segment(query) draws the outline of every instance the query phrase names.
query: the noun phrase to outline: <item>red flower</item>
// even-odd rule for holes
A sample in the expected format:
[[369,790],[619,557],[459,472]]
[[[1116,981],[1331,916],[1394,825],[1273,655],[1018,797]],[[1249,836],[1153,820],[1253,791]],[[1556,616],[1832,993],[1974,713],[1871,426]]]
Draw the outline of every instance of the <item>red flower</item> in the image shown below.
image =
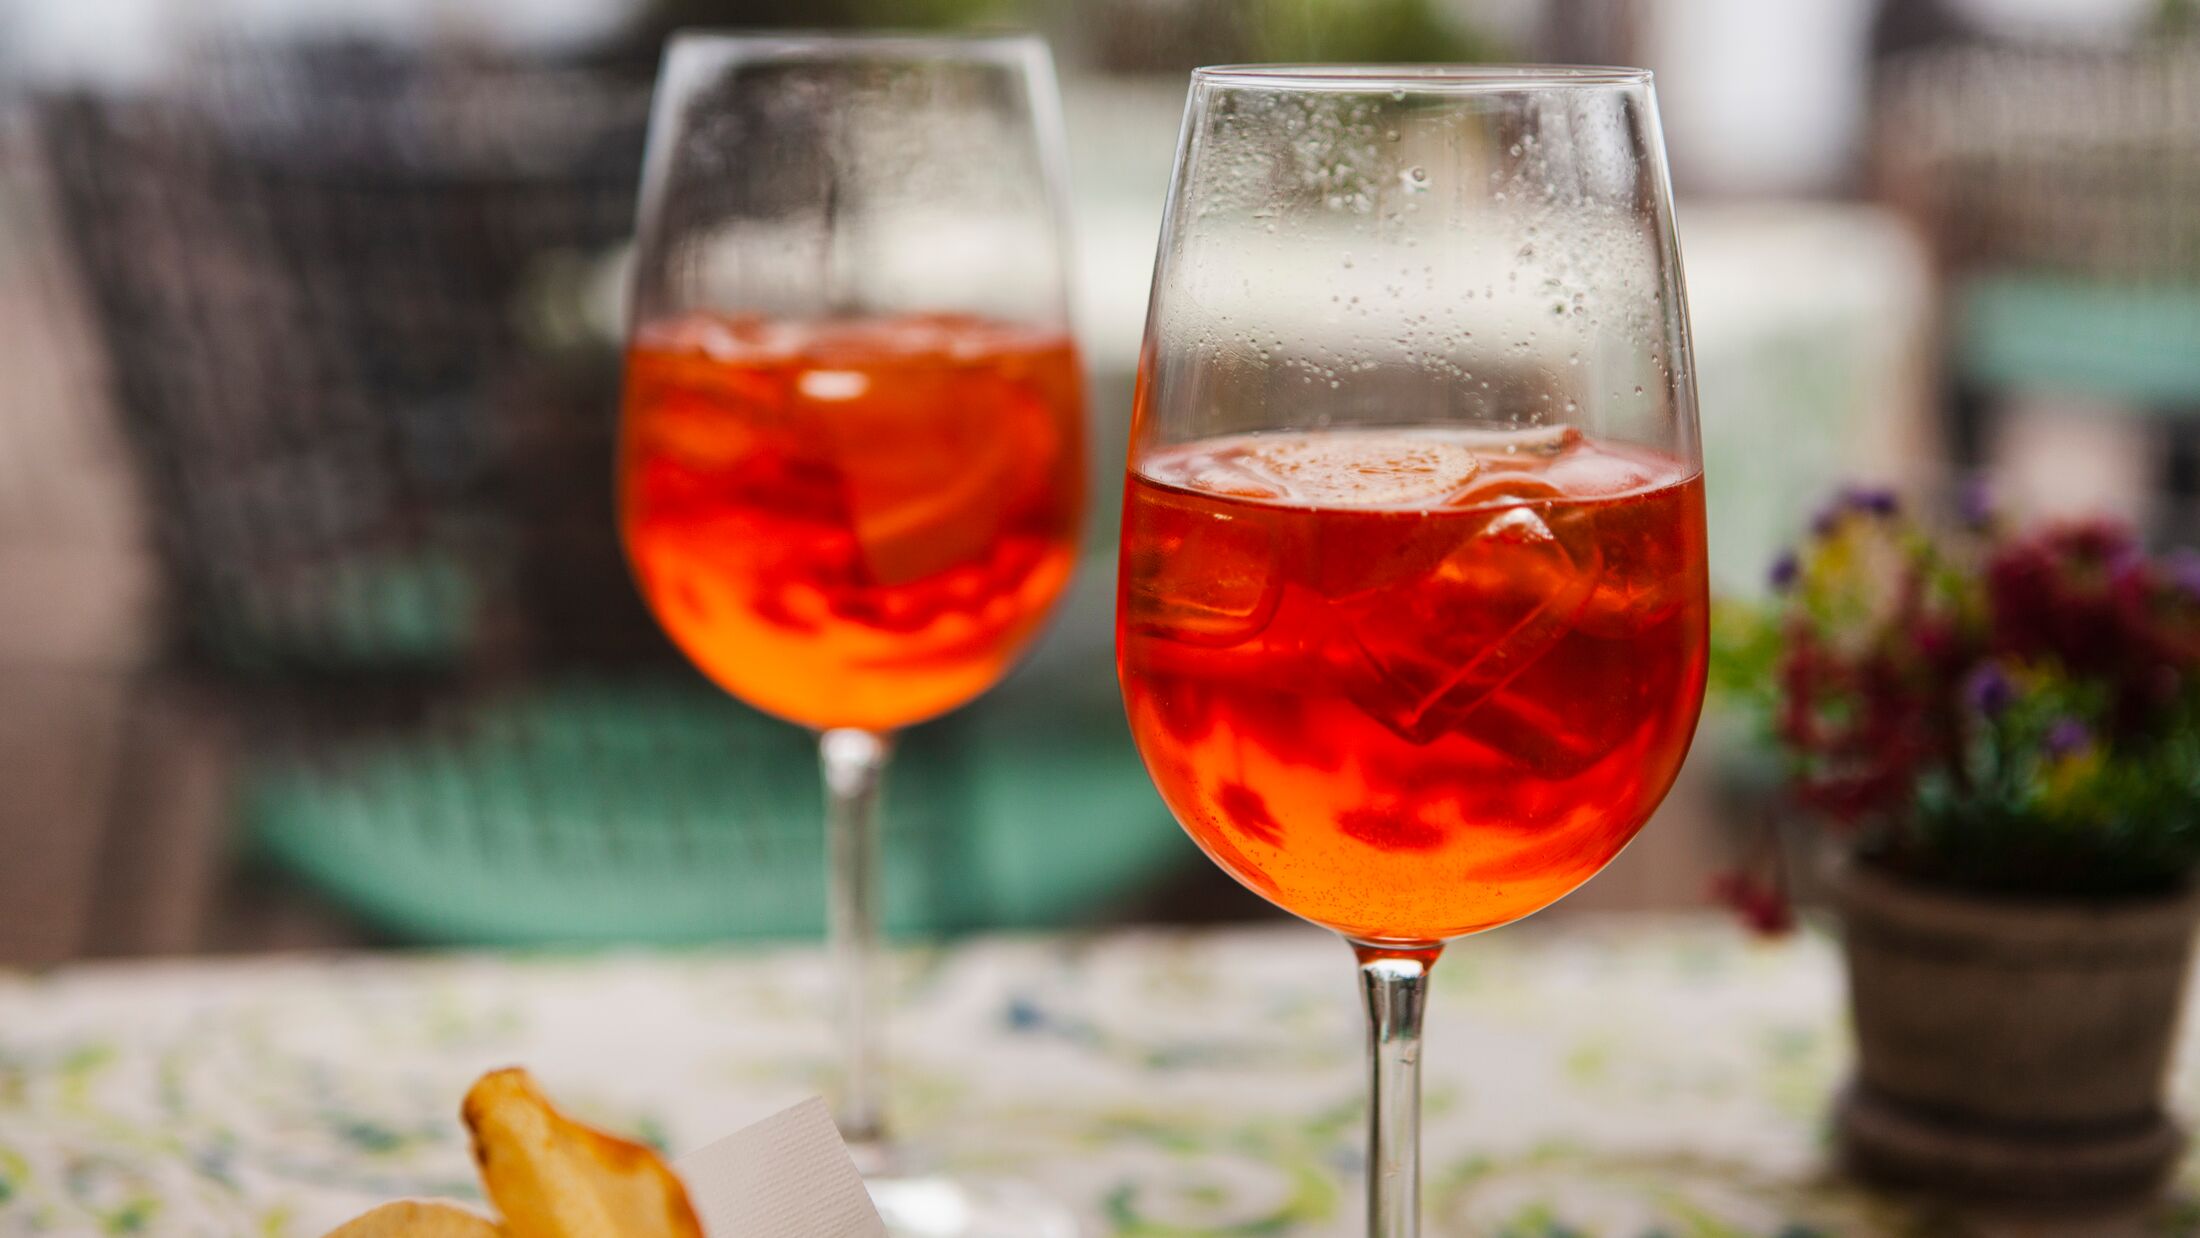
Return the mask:
[[1995,650],[2022,660],[2051,661],[2073,676],[2102,680],[2111,691],[2110,726],[2126,735],[2144,730],[2178,697],[2188,676],[2200,667],[2200,600],[2178,574],[2145,558],[2129,529],[2103,520],[2058,526],[2005,545],[1988,561],[1986,578]]
[[2128,564],[2142,564],[2128,529],[2099,521],[2060,526],[2001,547],[1987,564],[1986,581],[1995,650],[2022,660],[2052,658],[2076,675],[2110,673],[2128,653],[2119,639],[2129,628],[2125,595],[2130,586]]
[[1716,875],[1712,880],[1710,893],[1713,900],[1731,907],[1753,931],[1769,936],[1784,935],[1795,927],[1792,904],[1776,881],[1768,881],[1748,873],[1737,870]]
[[1871,630],[1847,634],[1858,652],[1846,652],[1819,634],[1808,612],[1799,610],[1790,617],[1786,652],[1780,663],[1780,705],[1774,727],[1780,741],[1799,759],[1795,789],[1799,800],[1847,826],[1896,812],[1910,799],[1922,769],[1947,757],[1956,744],[1954,690],[1974,655],[1975,642],[1950,615],[1937,612],[1929,602],[1921,568],[1912,561],[1895,586],[1895,604]]

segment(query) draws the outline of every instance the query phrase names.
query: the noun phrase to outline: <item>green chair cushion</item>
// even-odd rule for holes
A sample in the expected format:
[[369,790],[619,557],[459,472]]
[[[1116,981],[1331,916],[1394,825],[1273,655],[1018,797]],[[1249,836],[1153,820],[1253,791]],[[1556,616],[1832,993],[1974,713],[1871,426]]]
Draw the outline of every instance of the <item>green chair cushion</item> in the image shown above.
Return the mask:
[[2157,408],[2200,408],[2200,286],[2102,284],[2052,276],[2008,274],[1973,278],[1956,289],[1952,359],[1959,377],[1995,389],[2077,392]]
[[[698,941],[816,935],[823,925],[822,805],[812,735],[738,705],[687,675],[653,681],[568,679],[471,706],[406,734],[268,764],[252,777],[245,807],[252,835],[273,855],[393,933],[423,941],[500,944]],[[1028,683],[903,737],[888,781],[884,835],[888,927],[930,933],[1072,923],[1191,855],[1136,759],[1112,689]]]

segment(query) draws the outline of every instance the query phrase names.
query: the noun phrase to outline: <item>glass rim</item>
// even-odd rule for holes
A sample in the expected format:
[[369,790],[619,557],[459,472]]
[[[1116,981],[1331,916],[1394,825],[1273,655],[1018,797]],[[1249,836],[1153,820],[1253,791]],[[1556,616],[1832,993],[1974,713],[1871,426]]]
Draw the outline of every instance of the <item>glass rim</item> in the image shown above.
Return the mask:
[[702,48],[767,57],[794,57],[809,53],[901,53],[913,59],[965,57],[974,58],[987,54],[1027,54],[1032,47],[1045,47],[1044,39],[1035,31],[1014,29],[941,33],[910,29],[749,28],[708,26],[679,26],[665,38],[666,54],[681,48]]
[[1191,73],[1195,84],[1284,91],[1370,92],[1387,90],[1432,93],[1518,92],[1552,90],[1645,87],[1653,84],[1652,70],[1636,67],[1596,65],[1506,63],[1481,64],[1309,63],[1229,64],[1196,67]]

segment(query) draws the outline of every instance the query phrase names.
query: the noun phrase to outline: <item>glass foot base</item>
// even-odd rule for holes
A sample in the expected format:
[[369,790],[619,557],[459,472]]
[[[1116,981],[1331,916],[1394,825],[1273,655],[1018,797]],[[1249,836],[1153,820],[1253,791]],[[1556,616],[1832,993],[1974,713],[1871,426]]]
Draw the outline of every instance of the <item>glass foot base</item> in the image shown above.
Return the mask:
[[893,1238],[1078,1238],[1079,1230],[1071,1210],[1037,1188],[1011,1179],[931,1176],[870,1176],[865,1183]]

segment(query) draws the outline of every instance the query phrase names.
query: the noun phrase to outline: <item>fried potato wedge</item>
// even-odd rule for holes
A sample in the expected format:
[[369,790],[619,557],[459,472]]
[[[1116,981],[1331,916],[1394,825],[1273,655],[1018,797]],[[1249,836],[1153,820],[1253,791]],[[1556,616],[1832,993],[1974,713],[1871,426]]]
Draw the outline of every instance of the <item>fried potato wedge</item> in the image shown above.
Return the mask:
[[461,1112],[473,1136],[473,1150],[487,1194],[503,1217],[505,1238],[701,1238],[702,1230],[680,1180],[649,1148],[602,1133],[566,1118],[553,1107],[522,1069],[505,1069],[483,1076],[467,1094]]
[[505,1238],[505,1231],[480,1215],[449,1204],[425,1201],[400,1201],[377,1207],[331,1232],[325,1238]]

